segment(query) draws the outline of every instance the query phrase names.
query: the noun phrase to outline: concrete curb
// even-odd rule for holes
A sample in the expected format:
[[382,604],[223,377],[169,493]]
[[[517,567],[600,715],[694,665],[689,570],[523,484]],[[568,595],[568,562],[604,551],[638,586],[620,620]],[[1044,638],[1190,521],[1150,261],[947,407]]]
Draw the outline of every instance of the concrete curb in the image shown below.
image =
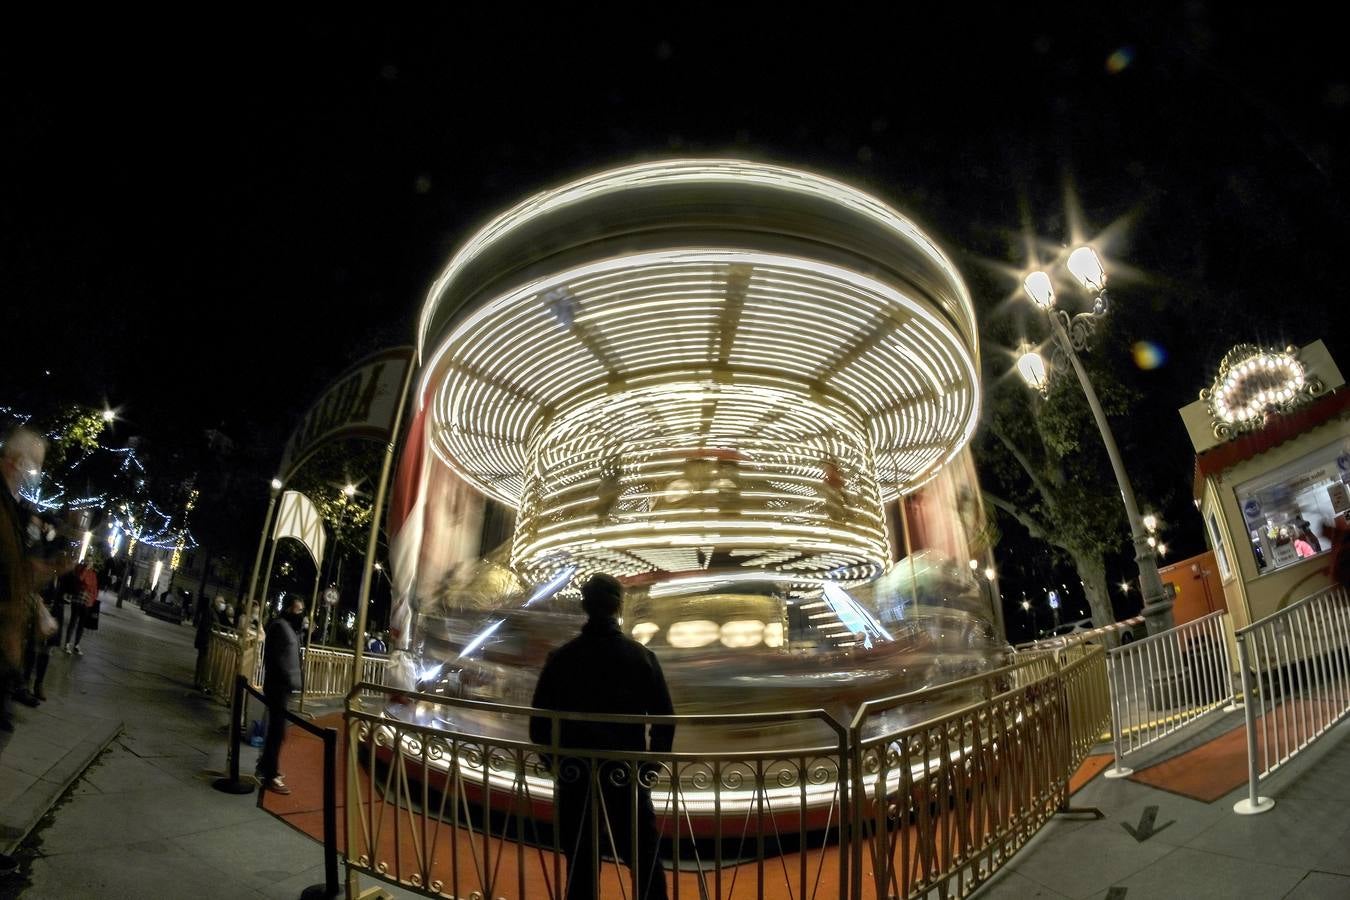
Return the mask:
[[116,722],[92,733],[64,754],[58,762],[33,784],[6,806],[3,823],[8,844],[0,848],[0,852],[11,854],[28,836],[41,819],[70,787],[117,737],[123,730],[123,722]]

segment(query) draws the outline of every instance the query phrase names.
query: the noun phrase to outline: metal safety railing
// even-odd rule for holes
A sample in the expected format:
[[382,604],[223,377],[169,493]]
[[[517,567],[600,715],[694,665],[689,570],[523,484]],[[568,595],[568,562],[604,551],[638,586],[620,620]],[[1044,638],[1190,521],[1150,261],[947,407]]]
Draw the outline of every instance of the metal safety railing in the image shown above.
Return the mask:
[[[1005,864],[1050,816],[1066,807],[1069,779],[1083,761],[1109,717],[1102,649],[1091,647],[1035,680],[1024,677],[1027,668],[1044,665],[1037,659],[936,688],[863,704],[849,731],[853,760],[852,897],[913,899],[928,896],[965,896]],[[938,692],[953,703],[964,694],[970,699],[949,712],[913,725],[889,725],[887,719]]]
[[[345,697],[352,684],[353,652],[334,648],[302,647],[303,697],[309,699]],[[235,677],[241,672],[241,643],[237,632],[213,628],[208,644],[207,684],[214,696],[224,704],[229,705]],[[364,654],[361,681],[382,685],[386,680],[389,659],[385,656]],[[264,640],[260,638],[256,642],[250,641],[249,682],[254,688],[261,688],[264,678]]]
[[237,634],[232,631],[213,629],[210,634],[207,649],[207,675],[206,684],[212,695],[220,702],[226,705],[230,704],[235,680],[239,673],[240,663],[240,642]]
[[1110,649],[1107,654],[1108,674],[1111,691],[1111,731],[1115,765],[1105,773],[1108,778],[1126,777],[1134,771],[1121,763],[1123,758],[1185,728],[1217,710],[1230,711],[1237,709],[1229,647],[1232,625],[1226,611],[1218,611],[1166,631]]
[[1274,801],[1259,795],[1259,783],[1337,724],[1350,710],[1350,594],[1339,586],[1320,591],[1236,632],[1246,720],[1248,764],[1248,796],[1234,805],[1235,811],[1244,814],[1265,812],[1274,806]]
[[[999,869],[1053,813],[1067,809],[1068,782],[1106,727],[1111,714],[1103,647],[1086,645],[1073,651],[1029,655],[988,673],[864,705],[847,729],[822,710],[719,716],[629,717],[558,713],[361,685],[347,698],[346,823],[349,867],[429,896],[562,899],[572,889],[599,885],[600,896],[638,898],[659,877],[672,897],[917,898],[935,890],[944,896],[963,896]],[[568,749],[559,736],[574,721],[676,725],[681,751],[666,753]],[[550,742],[532,742],[525,733],[531,716],[545,724]]]
[[[778,895],[785,886],[800,900],[846,896],[848,871],[832,850],[843,843],[849,784],[845,729],[821,710],[757,714],[642,717],[559,713],[421,694],[398,695],[402,719],[365,706],[354,691],[347,710],[347,866],[430,896],[563,900],[567,896],[642,897],[710,897]],[[715,751],[629,752],[566,748],[560,738],[569,722],[623,726],[674,724],[683,745],[720,747]],[[531,716],[542,720],[552,740],[536,744],[522,736]],[[650,887],[659,879],[668,890]]]
[[[308,698],[345,697],[353,684],[352,671],[354,663],[354,652],[329,648],[309,647],[302,650],[304,696]],[[358,681],[381,685],[385,684],[389,657],[363,654],[362,676]]]

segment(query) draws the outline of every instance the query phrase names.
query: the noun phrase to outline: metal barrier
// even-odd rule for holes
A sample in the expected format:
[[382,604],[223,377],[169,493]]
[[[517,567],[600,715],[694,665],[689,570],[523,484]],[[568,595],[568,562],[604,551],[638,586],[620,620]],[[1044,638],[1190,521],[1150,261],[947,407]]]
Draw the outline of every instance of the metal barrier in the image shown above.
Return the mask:
[[1275,801],[1258,795],[1258,784],[1340,721],[1350,710],[1350,596],[1343,587],[1333,587],[1314,594],[1236,632],[1245,708],[1249,779],[1248,796],[1233,806],[1239,814],[1257,814],[1273,808]]
[[[569,889],[596,883],[602,896],[642,897],[654,878],[667,879],[674,898],[786,895],[801,899],[842,897],[908,900],[929,894],[964,896],[1002,867],[1052,814],[1067,811],[1068,781],[1094,745],[1111,713],[1104,648],[1087,644],[1019,655],[1012,665],[928,689],[865,703],[847,729],[822,710],[751,714],[643,717],[558,713],[359,684],[346,696],[346,854],[349,872],[368,874],[429,896],[563,900]],[[684,750],[667,753],[571,749],[561,742],[566,722],[677,725]],[[235,676],[230,741],[230,774],[216,785],[223,790],[247,790],[238,768],[246,679]],[[325,850],[337,853],[336,824],[328,828],[329,790],[325,784]],[[288,713],[294,724],[337,742],[336,735]],[[531,718],[546,728],[549,742],[527,739]]]
[[[304,699],[345,697],[352,683],[352,667],[354,655],[351,651],[325,648],[301,648]],[[214,628],[209,637],[207,683],[212,693],[220,702],[229,705],[234,681],[241,669],[241,644],[237,632]],[[363,659],[363,681],[378,684],[385,683],[388,657],[366,654]],[[249,683],[252,687],[261,688],[264,678],[264,640],[260,637],[254,646],[256,654],[251,660]]]
[[[354,653],[350,651],[325,648],[311,647],[302,649],[303,677],[303,693],[306,698],[345,697],[351,688]],[[363,676],[360,681],[383,685],[388,664],[388,657],[365,654],[363,658]]]
[[1238,708],[1229,650],[1231,622],[1226,611],[1218,611],[1169,630],[1107,651],[1107,658],[1111,691],[1113,767],[1105,772],[1106,778],[1124,778],[1134,771],[1121,763],[1124,757],[1177,732],[1219,709],[1227,713]]
[[[323,743],[322,788],[322,808],[325,882],[307,887],[301,892],[301,900],[328,900],[341,896],[342,890],[339,878],[337,828],[337,759],[338,735],[336,729],[319,727],[288,709],[285,714],[287,722],[321,739]],[[225,793],[239,795],[252,793],[255,781],[242,778],[240,772],[240,756],[243,745],[241,724],[244,717],[244,698],[249,694],[266,706],[267,698],[252,686],[243,675],[236,674],[231,696],[231,723],[228,750],[228,774],[212,783],[214,788]],[[273,723],[269,720],[266,727],[273,728]]]
[[235,680],[239,673],[240,648],[238,635],[232,631],[212,629],[208,640],[207,677],[207,687],[215,698],[226,705],[230,705]]
[[[1043,658],[1021,661],[1009,667],[933,689],[864,703],[849,731],[853,760],[852,897],[901,898],[965,896],[1007,861],[1054,812],[1067,810],[1068,780],[1084,759],[1109,716],[1102,649],[1085,646],[1080,654],[1034,680],[1023,676],[1044,667]],[[889,727],[885,717],[941,693],[953,701],[963,692],[974,696],[958,708],[918,724]]]
[[[777,895],[785,886],[798,899],[846,897],[848,872],[843,844],[849,785],[846,730],[822,710],[759,714],[644,717],[549,712],[424,694],[398,696],[406,721],[365,708],[355,690],[347,702],[348,867],[430,896],[563,900],[571,889],[584,896],[593,883],[604,897],[644,897],[651,879],[669,879],[673,898]],[[732,749],[662,753],[570,749],[559,744],[563,725],[569,721],[675,725],[686,746],[714,743],[700,738],[719,734]],[[552,737],[547,745],[520,738],[530,716],[542,718]],[[757,739],[737,750],[737,735],[747,728]],[[660,857],[663,849],[674,870],[667,873]],[[374,684],[359,689],[389,693]]]

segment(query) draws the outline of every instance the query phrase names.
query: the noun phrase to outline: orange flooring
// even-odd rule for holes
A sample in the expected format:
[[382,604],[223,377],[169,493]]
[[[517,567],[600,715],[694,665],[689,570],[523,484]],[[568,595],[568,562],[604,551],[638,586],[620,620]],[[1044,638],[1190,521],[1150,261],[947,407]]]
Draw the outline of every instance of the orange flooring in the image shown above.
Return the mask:
[[[559,894],[553,887],[559,872],[565,877],[565,863],[550,851],[515,841],[484,837],[481,831],[451,827],[434,819],[418,819],[418,831],[405,813],[395,824],[393,806],[378,802],[362,804],[367,827],[378,831],[379,858],[407,879],[416,874],[423,847],[431,850],[430,880],[441,879],[440,891],[451,896],[471,896],[475,890],[494,897],[545,898]],[[672,898],[716,897],[731,900],[761,896],[767,900],[798,900],[832,898],[838,893],[839,856],[835,847],[816,848],[800,853],[790,853],[764,859],[762,871],[757,863],[723,867],[719,873],[690,871],[666,872]],[[266,791],[259,795],[259,806],[317,841],[322,841],[322,741],[293,726],[289,729],[280,764],[293,793],[284,797]],[[603,868],[600,897],[632,896],[628,870],[610,863]],[[1090,755],[1070,781],[1070,793],[1078,790],[1112,763],[1111,755]],[[339,740],[338,767],[338,841],[340,851],[345,851],[345,745]],[[913,827],[893,836],[897,847],[902,843],[916,849]],[[340,713],[320,718],[316,724],[341,728]],[[711,858],[699,859],[704,869],[713,869]],[[517,821],[512,819],[509,832],[515,835]],[[448,883],[453,871],[458,876],[456,884]],[[695,862],[685,856],[683,869]],[[872,884],[864,888],[871,897]]]
[[[1212,803],[1245,783],[1248,778],[1247,733],[1245,724],[1232,729],[1214,740],[1160,763],[1137,771],[1128,778],[1134,781],[1207,803]],[[1331,704],[1310,700],[1294,700],[1278,706],[1257,719],[1255,725],[1258,764],[1264,765],[1267,735],[1286,748],[1302,736],[1311,734],[1315,723],[1332,714]]]
[[1112,764],[1115,757],[1111,754],[1097,754],[1088,756],[1071,778],[1069,784],[1069,793],[1074,794]]

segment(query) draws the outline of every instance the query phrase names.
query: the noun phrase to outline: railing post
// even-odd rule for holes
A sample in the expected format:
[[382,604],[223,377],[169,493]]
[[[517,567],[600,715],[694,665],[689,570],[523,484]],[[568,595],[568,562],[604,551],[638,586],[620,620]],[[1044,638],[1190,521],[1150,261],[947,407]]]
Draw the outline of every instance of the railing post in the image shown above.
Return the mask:
[[852,756],[851,777],[855,780],[851,807],[849,811],[850,824],[849,860],[848,864],[851,874],[851,897],[855,900],[863,900],[863,832],[864,806],[866,802],[866,789],[863,777],[861,738],[863,716],[861,710],[849,727],[846,738],[847,752]]
[[309,886],[301,893],[301,900],[332,900],[344,893],[339,880],[338,863],[336,794],[337,767],[336,762],[338,733],[335,729],[329,728],[323,731],[323,823],[325,883]]
[[239,674],[236,678],[232,695],[228,743],[228,777],[216,779],[212,787],[221,792],[238,795],[251,794],[254,788],[253,784],[240,780],[239,769],[239,757],[242,743],[241,722],[243,715],[245,675]]
[[[1230,645],[1228,640],[1229,634],[1233,634],[1234,642],[1241,644],[1234,631],[1231,616],[1225,612],[1221,620],[1223,625],[1221,629],[1222,645],[1222,657],[1223,669],[1229,689],[1229,702],[1223,709],[1224,713],[1235,711],[1239,706],[1237,689],[1234,683],[1232,670]],[[1249,702],[1249,695],[1245,695],[1245,681],[1243,703]]]
[[1119,779],[1133,774],[1133,769],[1122,765],[1122,717],[1120,711],[1120,698],[1116,686],[1117,667],[1115,661],[1118,647],[1106,651],[1106,660],[1108,688],[1111,707],[1114,762],[1113,766],[1104,772],[1104,777],[1110,779]]
[[1255,815],[1269,811],[1275,804],[1272,799],[1258,796],[1259,775],[1257,765],[1256,713],[1253,700],[1252,674],[1250,669],[1248,644],[1243,634],[1235,634],[1239,652],[1239,662],[1244,700],[1244,714],[1247,737],[1248,772],[1249,788],[1248,797],[1234,804],[1234,811],[1241,815]]

